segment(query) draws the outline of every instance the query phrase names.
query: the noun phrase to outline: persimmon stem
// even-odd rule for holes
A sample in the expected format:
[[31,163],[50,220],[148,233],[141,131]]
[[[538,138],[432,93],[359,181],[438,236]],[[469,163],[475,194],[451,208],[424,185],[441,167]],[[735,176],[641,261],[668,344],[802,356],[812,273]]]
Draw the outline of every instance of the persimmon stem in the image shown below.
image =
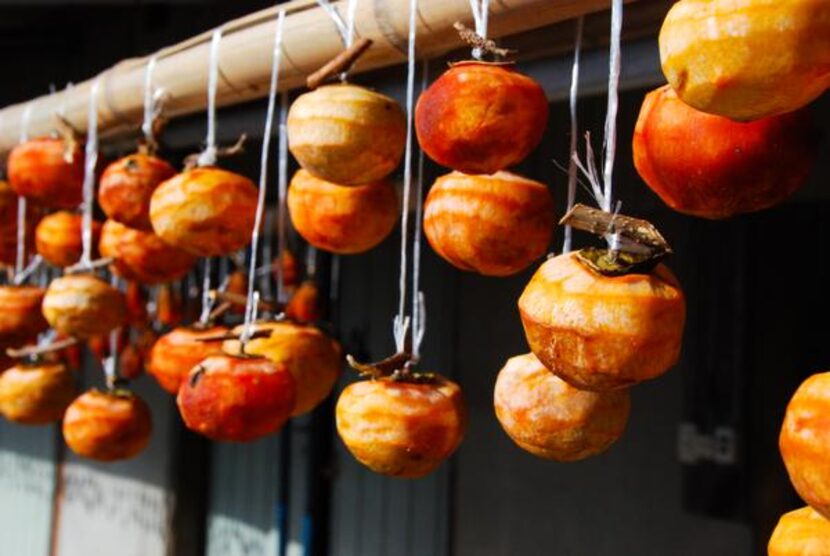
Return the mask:
[[478,34],[473,30],[468,28],[460,22],[456,22],[452,25],[458,33],[460,38],[471,47],[480,51],[488,53],[500,60],[504,59],[511,55],[517,52],[511,49],[501,48],[497,46],[494,40],[484,38]]
[[64,274],[75,274],[89,272],[104,267],[108,266],[114,262],[114,258],[110,257],[106,257],[87,263],[80,262],[64,269]]
[[21,348],[6,348],[6,355],[12,358],[19,359],[23,359],[31,357],[35,357],[62,350],[77,344],[80,341],[76,338],[67,338],[62,340],[57,341],[47,344],[35,346],[29,346]]
[[315,89],[334,76],[348,71],[361,56],[369,49],[374,41],[364,37],[357,40],[347,49],[341,52],[319,69],[307,77],[306,84],[309,89]]
[[581,204],[576,204],[560,221],[560,225],[569,225],[576,229],[588,232],[603,237],[610,234],[619,234],[621,241],[618,250],[642,254],[644,248],[653,255],[659,254],[663,256],[672,252],[671,247],[656,228],[648,221],[619,214],[614,214]]

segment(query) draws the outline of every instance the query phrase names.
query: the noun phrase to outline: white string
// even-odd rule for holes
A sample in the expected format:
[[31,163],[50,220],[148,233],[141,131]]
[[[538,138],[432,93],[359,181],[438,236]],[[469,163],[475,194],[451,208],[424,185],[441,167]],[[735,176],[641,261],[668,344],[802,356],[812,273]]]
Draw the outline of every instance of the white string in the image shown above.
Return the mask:
[[406,313],[407,257],[409,209],[411,198],[412,166],[412,134],[414,95],[416,22],[417,0],[409,0],[409,24],[407,62],[407,88],[406,93],[407,127],[404,169],[404,180],[402,202],[400,263],[398,312],[393,322],[393,331],[397,351],[402,352],[405,348],[405,342],[410,320]]
[[82,241],[82,254],[80,264],[88,268],[92,260],[93,237],[92,228],[95,176],[98,154],[98,125],[97,102],[100,85],[100,77],[93,82],[90,92],[88,113],[87,138],[85,156],[85,166],[83,186]]
[[[423,150],[419,148],[417,170],[417,176],[415,192],[415,219],[413,247],[412,326],[413,336],[412,355],[415,360],[420,359],[420,346],[424,336],[426,319],[425,298],[420,286],[421,240],[421,234],[423,210],[423,184],[424,154]],[[422,64],[421,94],[426,90],[428,84],[429,64],[426,58]]]
[[156,113],[155,92],[153,85],[153,77],[157,61],[157,54],[154,54],[149,60],[145,69],[144,84],[144,113],[142,126],[141,128],[147,144],[152,144],[154,140],[153,133],[153,121]]
[[32,110],[33,108],[34,100],[26,104],[24,108],[21,116],[20,131],[20,142],[22,143],[28,141],[29,137],[29,133],[28,133]]
[[64,118],[66,114],[66,105],[67,97],[74,87],[74,85],[70,80],[66,85],[62,94],[58,110],[58,113],[61,118]]
[[211,287],[211,282],[212,262],[211,258],[208,257],[203,260],[203,273],[201,299],[202,308],[199,321],[202,325],[207,325],[213,305],[213,299],[210,293]]
[[251,250],[249,265],[248,286],[245,315],[245,323],[241,340],[245,344],[251,337],[251,326],[254,321],[258,303],[258,295],[255,296],[255,288],[257,260],[260,230],[265,205],[268,174],[269,153],[279,73],[285,14],[284,10],[279,12],[277,20],[272,60],[271,77],[266,118],[261,153],[261,164],[259,181],[258,202],[252,235]]
[[281,305],[287,302],[288,298],[284,282],[285,271],[284,266],[284,256],[286,249],[286,228],[287,220],[286,207],[288,163],[287,129],[286,127],[288,107],[288,92],[283,92],[281,96],[278,153],[278,186],[277,225],[277,252],[276,257],[278,262],[276,275],[277,301]]
[[346,18],[347,32],[345,41],[345,47],[348,48],[352,46],[354,42],[356,9],[357,5],[357,0],[348,0],[347,7],[347,20]]
[[[26,225],[27,199],[23,196],[19,196],[17,200],[17,214],[16,247],[15,275],[19,275],[23,271],[26,258]],[[20,143],[25,143],[28,139],[28,133],[34,101],[30,101],[24,108],[21,116],[20,131]]]
[[207,131],[204,150],[200,153],[196,163],[199,167],[215,165],[217,158],[216,135],[216,93],[218,82],[218,65],[219,51],[222,35],[221,27],[214,30],[212,34],[210,49],[208,83],[208,90]]
[[[120,327],[110,331],[108,340],[109,346],[109,355],[103,363],[106,384],[109,388],[113,388],[118,377],[118,355]],[[118,277],[113,274],[110,282],[113,288],[119,289],[119,284]]]
[[[316,0],[318,5],[324,10],[334,23],[345,47],[351,46],[350,37],[350,26],[353,31],[353,20],[350,25],[345,22],[335,7],[326,0]],[[354,12],[352,4],[356,4],[356,0],[349,0],[349,4],[347,6],[347,14]]]
[[[577,20],[573,63],[571,79],[569,103],[570,113],[570,156],[568,174],[567,205],[567,211],[571,210],[575,202],[577,182],[577,166],[575,158],[578,146],[578,128],[577,109],[581,53],[584,24],[584,19],[581,15]],[[566,225],[564,231],[563,253],[569,253],[572,248],[572,241],[573,231],[571,225]]]
[[604,202],[603,209],[607,212],[612,212],[613,174],[617,142],[617,130],[618,94],[621,66],[621,39],[623,0],[613,0],[612,9],[609,63],[608,100],[605,127],[605,154],[603,178],[604,186]]
[[[476,34],[477,34],[484,39],[487,39],[489,14],[489,0],[469,0],[471,11],[473,16]],[[474,58],[481,59],[483,52],[478,48],[474,48],[472,52]]]

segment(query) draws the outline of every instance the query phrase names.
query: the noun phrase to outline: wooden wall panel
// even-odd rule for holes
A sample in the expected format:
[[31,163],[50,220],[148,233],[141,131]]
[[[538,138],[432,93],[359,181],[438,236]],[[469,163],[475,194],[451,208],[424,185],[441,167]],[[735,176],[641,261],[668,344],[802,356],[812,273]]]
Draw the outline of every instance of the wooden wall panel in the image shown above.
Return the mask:
[[1,531],[0,550],[3,554],[27,556],[48,556],[50,550],[52,510],[55,481],[55,469],[56,431],[54,426],[36,427],[21,426],[0,419],[0,517]]

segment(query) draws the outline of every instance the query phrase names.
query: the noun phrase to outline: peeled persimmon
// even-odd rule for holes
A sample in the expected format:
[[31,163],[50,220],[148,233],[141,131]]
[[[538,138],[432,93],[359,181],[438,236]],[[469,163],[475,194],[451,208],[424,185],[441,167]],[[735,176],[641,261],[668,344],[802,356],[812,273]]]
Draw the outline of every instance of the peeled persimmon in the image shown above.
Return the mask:
[[543,364],[566,382],[580,389],[601,391],[629,386],[661,375],[674,365],[679,358],[685,319],[685,298],[676,278],[665,265],[659,264],[650,272],[611,276],[604,275],[590,268],[578,258],[577,252],[549,258],[536,272],[522,294],[518,303],[520,314],[530,348]]
[[466,408],[458,384],[434,374],[434,380],[422,383],[396,381],[388,377],[356,382],[344,388],[336,405],[336,426],[340,436],[350,453],[361,463],[376,473],[403,478],[419,478],[431,473],[456,450],[463,438],[466,428]]
[[609,448],[623,433],[629,416],[630,400],[628,390],[623,389],[606,392],[592,392],[577,389],[558,377],[540,363],[533,353],[510,358],[498,374],[494,394],[494,404],[497,417],[504,430],[520,448],[538,457],[558,461],[576,461],[599,454]]

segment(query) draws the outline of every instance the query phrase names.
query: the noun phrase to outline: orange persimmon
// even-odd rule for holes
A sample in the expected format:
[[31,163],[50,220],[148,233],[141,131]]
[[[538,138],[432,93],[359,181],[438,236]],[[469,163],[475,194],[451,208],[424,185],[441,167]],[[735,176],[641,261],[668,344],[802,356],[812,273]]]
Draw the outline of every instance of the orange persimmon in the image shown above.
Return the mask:
[[51,326],[59,332],[82,339],[107,333],[121,325],[126,317],[126,302],[123,294],[102,280],[92,275],[78,274],[60,277],[51,282],[43,300],[43,314]]
[[152,231],[149,213],[151,196],[160,183],[176,175],[175,169],[165,161],[157,157],[141,153],[134,153],[111,163],[104,171],[99,181],[98,201],[104,212],[109,218],[132,228],[144,231]]
[[23,424],[44,424],[61,420],[66,409],[75,397],[75,382],[71,372],[66,366],[60,363],[38,363],[36,364],[19,364],[4,371],[0,376],[0,413],[11,421]]
[[150,351],[146,367],[147,372],[154,377],[162,388],[172,394],[176,394],[190,371],[203,360],[212,355],[222,353],[222,341],[202,341],[201,339],[226,333],[228,328],[220,326],[213,326],[204,329],[189,327],[179,327],[160,337],[153,345]]
[[81,395],[72,402],[66,411],[63,422],[63,436],[70,449],[79,456],[101,461],[112,461],[132,458],[140,453],[148,444],[152,431],[152,418],[147,404],[135,394],[121,390],[110,392],[103,392],[93,389]]
[[536,456],[557,461],[576,461],[599,454],[609,448],[623,433],[629,416],[630,398],[628,390],[623,389],[607,392],[593,392],[576,389],[558,377],[540,363],[536,356],[531,353],[510,358],[497,376],[494,394],[494,406],[498,420],[509,437],[521,448]]
[[207,358],[197,365],[182,384],[177,397],[177,405],[187,428],[214,440],[242,442],[251,441],[277,431],[286,423],[294,407],[296,391],[294,378],[285,367],[263,357],[243,357],[227,355],[215,355]]
[[406,136],[406,122],[403,110],[394,99],[362,87],[348,84],[322,86],[297,98],[290,108],[287,119],[288,148],[303,168],[320,179],[343,185],[355,185],[375,182],[389,175],[398,165],[404,151]]
[[336,426],[340,436],[350,453],[361,463],[376,473],[405,478],[420,478],[433,471],[454,452],[462,440],[466,429],[466,408],[458,385],[436,374],[432,383],[417,383],[393,380],[389,377],[355,382],[344,389],[336,405]]
[[541,140],[547,124],[548,104],[544,91],[536,81],[518,72],[511,65],[469,61],[455,64],[433,83],[418,99],[415,114],[415,125],[419,142],[425,153],[437,163],[467,174],[489,174],[512,167],[528,156]]
[[102,228],[99,246],[101,256],[113,258],[112,270],[121,277],[144,284],[157,284],[176,280],[187,274],[196,262],[196,257],[181,249],[169,245],[153,233],[130,228],[114,220],[107,220]]
[[593,270],[579,260],[575,252],[548,259],[536,272],[520,297],[518,304],[522,321],[530,348],[543,364],[568,383],[580,389],[600,391],[628,386],[662,375],[677,362],[680,353],[685,317],[685,297],[676,279],[667,266],[660,264],[648,274],[635,273],[619,276],[605,276]]
[[[55,266],[62,267],[71,266],[80,260],[83,248],[82,233],[82,215],[67,211],[59,211],[44,217],[38,224],[35,230],[35,246],[38,253],[49,263]],[[92,221],[92,234],[93,258],[97,250],[101,229],[100,222]]]
[[16,193],[41,205],[54,208],[74,208],[82,201],[84,172],[84,153],[79,143],[67,143],[64,139],[56,137],[40,137],[21,143],[12,149],[7,161],[9,182]]
[[555,220],[553,198],[544,184],[507,172],[500,171],[492,175],[470,175],[454,172],[438,178],[428,193],[424,207],[424,232],[432,248],[443,258],[457,268],[493,276],[506,276],[520,271],[545,254],[551,241]]
[[653,191],[670,207],[685,214],[714,219],[765,209],[782,202],[802,186],[811,172],[817,157],[817,134],[807,109],[744,123],[699,111],[685,104],[668,85],[648,93],[643,103],[634,133],[633,143],[634,163],[640,175]]
[[204,167],[185,171],[161,183],[152,195],[150,205],[150,218],[154,232],[166,243],[200,257],[210,257],[230,254],[247,245],[250,241],[254,223],[258,196],[256,186],[247,177],[214,167]]
[[391,233],[397,220],[399,210],[397,196],[393,187],[387,180],[356,186],[342,186],[318,178],[302,168],[296,173],[291,181],[287,197],[287,203],[292,223],[297,231],[304,239],[317,248],[339,254],[353,254],[366,251],[376,246]]
[[830,520],[830,371],[813,375],[805,380],[799,387],[788,404],[779,439],[779,448],[793,486],[803,500],[824,517]]

